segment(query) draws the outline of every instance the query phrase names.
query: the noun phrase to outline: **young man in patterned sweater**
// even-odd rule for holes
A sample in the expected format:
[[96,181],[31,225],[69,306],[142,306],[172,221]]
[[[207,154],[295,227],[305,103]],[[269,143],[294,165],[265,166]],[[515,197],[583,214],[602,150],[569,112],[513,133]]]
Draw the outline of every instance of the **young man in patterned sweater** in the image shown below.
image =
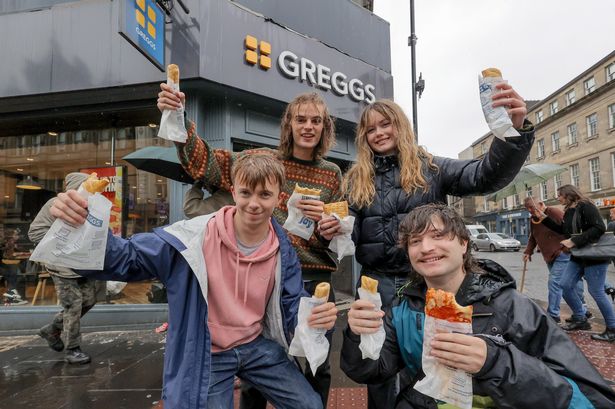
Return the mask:
[[[188,128],[188,138],[185,144],[176,143],[179,157],[185,170],[196,180],[202,180],[207,185],[226,190],[231,190],[230,170],[233,163],[239,157],[259,152],[269,152],[281,160],[285,168],[286,182],[282,189],[281,198],[274,212],[275,220],[283,224],[288,216],[287,202],[293,192],[295,185],[321,190],[320,200],[301,200],[298,206],[305,216],[318,223],[322,217],[324,203],[329,203],[341,200],[341,169],[335,164],[323,159],[335,142],[335,127],[324,100],[316,93],[306,93],[298,96],[289,103],[282,117],[280,141],[277,149],[262,148],[237,152],[213,148],[196,134],[196,126],[192,121]],[[301,264],[305,290],[311,295],[319,282],[331,282],[331,274],[338,268],[327,248],[328,243],[316,230],[308,240],[289,233],[290,240],[298,255]],[[331,379],[329,356],[314,375],[306,362],[305,375],[309,382],[320,395],[326,408]],[[162,82],[157,105],[160,111],[179,108],[180,103],[185,107],[185,95],[181,92],[175,92]],[[265,408],[266,402],[244,387],[241,405],[242,409]],[[334,301],[334,294],[331,290],[330,301]],[[325,233],[335,233],[336,227]],[[329,339],[331,345],[331,333]]]

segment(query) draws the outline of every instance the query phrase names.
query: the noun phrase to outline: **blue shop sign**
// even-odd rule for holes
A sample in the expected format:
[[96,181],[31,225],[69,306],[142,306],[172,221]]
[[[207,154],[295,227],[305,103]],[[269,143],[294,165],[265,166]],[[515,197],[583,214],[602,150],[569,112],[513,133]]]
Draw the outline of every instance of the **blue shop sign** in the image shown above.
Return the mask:
[[125,38],[162,71],[165,71],[165,20],[163,11],[159,8],[154,0],[124,0],[123,14],[119,33]]

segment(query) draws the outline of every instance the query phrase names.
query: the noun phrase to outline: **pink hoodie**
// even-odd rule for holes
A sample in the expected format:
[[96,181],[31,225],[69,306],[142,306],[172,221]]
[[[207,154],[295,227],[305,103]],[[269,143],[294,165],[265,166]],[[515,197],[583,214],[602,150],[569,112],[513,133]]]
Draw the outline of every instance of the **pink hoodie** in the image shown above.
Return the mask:
[[209,222],[203,247],[208,279],[208,324],[211,336],[212,352],[220,352],[254,340],[262,332],[262,323],[267,305],[273,289],[279,242],[270,222],[268,236],[260,247],[248,257],[244,256],[238,248],[233,223],[233,218],[236,211],[235,206],[226,206],[218,211]]

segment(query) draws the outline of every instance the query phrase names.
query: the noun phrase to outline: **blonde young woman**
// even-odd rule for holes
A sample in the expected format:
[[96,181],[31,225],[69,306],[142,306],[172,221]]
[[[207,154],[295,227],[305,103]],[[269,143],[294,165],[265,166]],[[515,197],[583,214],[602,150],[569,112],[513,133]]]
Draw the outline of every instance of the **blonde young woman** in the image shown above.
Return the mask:
[[[446,203],[446,196],[482,195],[498,190],[511,181],[523,164],[531,148],[534,138],[533,125],[525,119],[527,111],[523,100],[509,84],[499,84],[500,92],[494,99],[493,106],[507,106],[514,126],[521,135],[503,140],[494,138],[489,151],[481,160],[458,160],[433,156],[417,144],[407,116],[397,104],[389,100],[379,100],[365,108],[361,116],[356,135],[357,161],[345,176],[342,187],[346,194],[353,214],[356,218],[353,236],[356,246],[356,258],[362,267],[361,274],[378,280],[384,310],[391,305],[397,289],[405,282],[411,268],[406,251],[398,246],[398,225],[413,208],[429,203]],[[368,386],[368,408],[394,408],[396,391],[395,378],[384,384]],[[328,218],[322,220],[319,225],[326,238],[336,222]],[[424,260],[437,268],[441,259],[450,256],[443,253],[433,260]]]

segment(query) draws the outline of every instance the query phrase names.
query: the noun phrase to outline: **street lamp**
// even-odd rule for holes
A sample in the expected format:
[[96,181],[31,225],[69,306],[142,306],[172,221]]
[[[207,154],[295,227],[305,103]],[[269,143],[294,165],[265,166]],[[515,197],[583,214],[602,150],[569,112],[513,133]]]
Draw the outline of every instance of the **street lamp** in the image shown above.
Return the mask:
[[414,10],[414,0],[410,0],[410,35],[408,39],[408,44],[411,48],[411,60],[412,102],[413,129],[415,135],[415,139],[418,143],[418,125],[417,102],[417,94],[419,99],[425,89],[425,82],[422,77],[422,72],[417,83],[416,77],[416,44],[417,38],[415,33]]

